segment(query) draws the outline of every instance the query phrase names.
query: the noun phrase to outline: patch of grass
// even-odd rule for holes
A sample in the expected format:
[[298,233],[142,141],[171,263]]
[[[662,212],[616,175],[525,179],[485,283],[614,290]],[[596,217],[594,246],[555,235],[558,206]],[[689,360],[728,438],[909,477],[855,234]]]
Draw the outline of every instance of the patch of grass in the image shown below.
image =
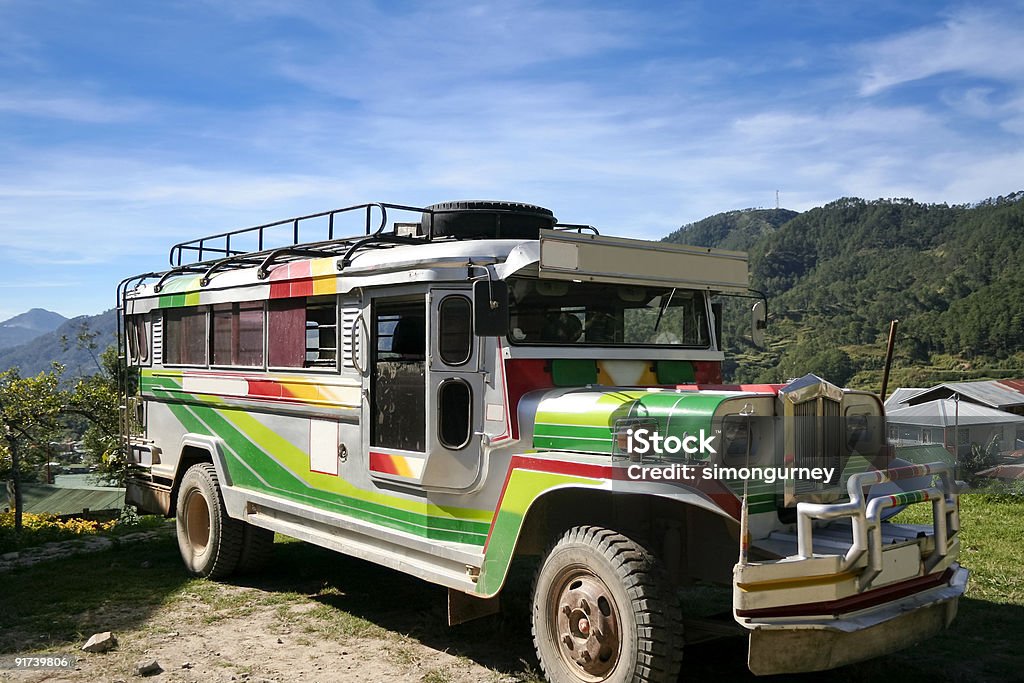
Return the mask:
[[440,667],[442,668],[432,669],[423,674],[420,680],[424,683],[450,683],[454,680],[452,673],[448,667]]
[[368,620],[336,608],[329,604],[321,604],[306,612],[308,618],[304,627],[304,631],[309,634],[315,634],[335,640],[342,640],[346,638],[384,638],[390,635],[388,631]]
[[[95,554],[81,555],[13,570],[1,577],[0,610],[5,622],[0,632],[0,653],[24,651],[28,648],[50,647],[75,642],[96,631],[130,629],[142,623],[146,616],[180,591],[190,582],[181,568],[176,543],[170,537],[138,543]],[[151,562],[148,570],[141,567],[143,560]]]
[[390,644],[384,646],[383,650],[388,654],[388,658],[403,667],[412,667],[420,662],[421,657],[417,652],[414,644],[409,638],[401,638],[397,642]]

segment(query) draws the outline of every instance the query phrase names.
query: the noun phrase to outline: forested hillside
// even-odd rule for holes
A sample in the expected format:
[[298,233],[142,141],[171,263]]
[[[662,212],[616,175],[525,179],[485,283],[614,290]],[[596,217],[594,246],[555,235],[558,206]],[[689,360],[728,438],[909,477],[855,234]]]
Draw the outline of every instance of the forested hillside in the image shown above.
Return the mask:
[[836,381],[878,391],[890,319],[900,319],[893,385],[925,385],[950,379],[1024,376],[1024,192],[970,206],[926,205],[908,199],[876,200],[845,198],[788,218],[779,210],[749,210],[720,214],[683,228],[667,237],[668,241],[746,250],[750,253],[752,286],[768,294],[771,316],[766,353],[755,350],[744,337],[749,338],[749,303],[729,302],[726,326],[730,379],[776,381],[813,371]]

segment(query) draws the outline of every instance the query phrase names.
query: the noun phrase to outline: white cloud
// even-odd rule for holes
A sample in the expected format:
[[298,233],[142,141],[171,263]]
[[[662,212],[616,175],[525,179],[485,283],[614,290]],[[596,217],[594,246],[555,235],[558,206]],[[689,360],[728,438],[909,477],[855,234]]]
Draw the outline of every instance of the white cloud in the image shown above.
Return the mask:
[[970,10],[956,14],[940,25],[926,27],[890,38],[860,46],[856,52],[866,63],[861,79],[860,90],[862,95],[871,96],[898,85],[942,74],[953,73],[1020,84],[1024,79],[1024,50],[1018,49],[1024,40],[1024,24],[1019,12],[991,12]]

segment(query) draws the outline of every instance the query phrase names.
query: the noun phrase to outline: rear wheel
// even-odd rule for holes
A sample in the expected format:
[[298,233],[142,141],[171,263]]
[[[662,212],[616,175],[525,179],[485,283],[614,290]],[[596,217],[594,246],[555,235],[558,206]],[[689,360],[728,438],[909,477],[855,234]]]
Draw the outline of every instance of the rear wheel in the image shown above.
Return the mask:
[[683,643],[681,617],[675,592],[655,558],[642,546],[624,535],[600,527],[582,526],[568,530],[552,547],[537,572],[533,594],[533,637],[541,666],[551,683],[635,682],[675,681],[680,669]]
[[237,569],[239,573],[253,573],[265,567],[269,562],[272,556],[274,541],[274,532],[245,522],[242,547]]
[[215,468],[211,463],[199,463],[190,467],[182,479],[178,494],[176,510],[176,527],[179,550],[189,573],[195,576],[217,579],[229,576],[237,569],[243,545],[245,530],[244,523],[229,517],[224,505]]

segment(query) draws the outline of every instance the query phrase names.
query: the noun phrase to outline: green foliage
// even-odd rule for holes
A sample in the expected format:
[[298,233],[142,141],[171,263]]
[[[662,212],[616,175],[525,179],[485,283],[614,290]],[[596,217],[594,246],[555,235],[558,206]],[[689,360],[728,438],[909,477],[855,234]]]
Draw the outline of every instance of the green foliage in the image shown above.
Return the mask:
[[969,453],[959,455],[958,462],[960,471],[970,484],[976,482],[979,478],[975,476],[977,472],[993,467],[998,464],[1001,445],[999,441],[999,435],[995,435],[985,446],[972,442]]
[[95,535],[109,530],[115,526],[114,520],[104,522],[74,518],[63,520],[54,515],[25,513],[23,517],[23,526],[20,533],[15,527],[15,515],[11,513],[0,513],[0,553],[41,545],[48,542],[68,540],[87,535]]
[[14,525],[16,532],[21,530],[23,513],[20,495],[20,486],[23,472],[38,469],[39,463],[49,460],[48,443],[58,435],[61,429],[59,418],[64,406],[64,395],[60,388],[61,366],[55,365],[52,370],[32,377],[21,377],[15,369],[0,373],[0,438],[4,443],[6,455],[4,459],[11,482],[14,496]]
[[124,365],[119,363],[115,349],[112,345],[98,357],[99,373],[79,379],[70,393],[68,404],[68,413],[86,418],[88,425],[82,436],[83,445],[91,462],[97,466],[97,477],[113,485],[123,486],[131,471],[120,437],[118,375],[125,372]]
[[793,345],[783,357],[780,366],[782,376],[778,379],[783,380],[800,377],[811,372],[839,386],[844,386],[852,375],[853,367],[850,357],[842,350],[834,347],[824,348],[819,348],[809,345]]

